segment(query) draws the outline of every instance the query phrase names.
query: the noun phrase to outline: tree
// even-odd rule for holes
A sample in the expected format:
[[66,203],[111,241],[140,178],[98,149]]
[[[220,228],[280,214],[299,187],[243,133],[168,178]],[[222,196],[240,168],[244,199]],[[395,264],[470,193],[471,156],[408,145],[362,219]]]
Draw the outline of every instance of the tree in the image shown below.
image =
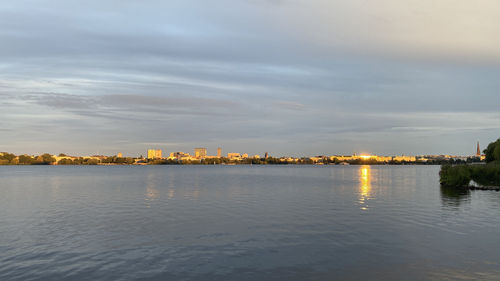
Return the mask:
[[44,164],[51,164],[57,161],[56,160],[52,155],[51,155],[47,153],[46,153],[42,155],[41,156],[42,160]]
[[498,144],[497,144],[493,152],[493,157],[496,161],[500,161],[500,143]]
[[490,143],[487,147],[483,152],[485,153],[486,157],[486,162],[490,162],[495,161],[495,160],[500,161],[500,139],[499,139],[494,142]]
[[30,165],[34,162],[34,161],[33,157],[26,155],[21,155],[17,158],[19,158],[19,164]]
[[99,160],[95,159],[85,159],[86,161],[82,164],[87,165],[97,165],[99,162]]
[[6,163],[10,163],[12,160],[16,158],[16,155],[5,152],[4,151],[1,155],[0,153],[0,160],[6,160]]
[[72,160],[68,158],[64,158],[58,161],[59,166],[60,165],[72,165],[74,164]]

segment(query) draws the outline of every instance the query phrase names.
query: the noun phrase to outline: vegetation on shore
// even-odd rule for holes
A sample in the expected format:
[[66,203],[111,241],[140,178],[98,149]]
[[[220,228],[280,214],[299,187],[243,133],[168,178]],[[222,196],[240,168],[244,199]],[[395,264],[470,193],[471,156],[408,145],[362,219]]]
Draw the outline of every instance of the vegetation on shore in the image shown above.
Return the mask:
[[500,188],[500,138],[497,141],[490,143],[484,151],[486,158],[486,165],[455,165],[453,166],[448,164],[441,167],[440,176],[440,183],[445,186],[466,188],[475,186],[470,186],[471,180],[482,186],[489,187],[496,187]]
[[0,156],[0,165],[49,165],[55,162],[57,160],[48,153],[37,156],[21,155],[17,156],[13,154],[4,152]]
[[17,156],[13,154],[5,152],[0,152],[0,165],[55,165],[53,164],[62,165],[96,165],[103,164],[101,165],[112,164],[134,164],[136,161],[136,159],[131,157],[103,156],[83,157],[74,157],[68,156],[64,154],[59,154],[56,159],[55,157],[47,153],[38,156],[22,155]]

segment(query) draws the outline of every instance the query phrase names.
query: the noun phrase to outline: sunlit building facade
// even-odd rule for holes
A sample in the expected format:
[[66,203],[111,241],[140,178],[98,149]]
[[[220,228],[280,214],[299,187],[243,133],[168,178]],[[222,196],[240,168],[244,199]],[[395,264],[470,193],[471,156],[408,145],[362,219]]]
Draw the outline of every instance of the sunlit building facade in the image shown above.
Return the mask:
[[229,159],[241,158],[241,157],[240,153],[228,153],[227,156]]
[[162,150],[160,149],[148,149],[147,154],[147,158],[150,159],[161,159],[162,157]]
[[206,157],[207,153],[207,149],[205,148],[195,148],[194,150],[194,154],[195,158],[202,158]]

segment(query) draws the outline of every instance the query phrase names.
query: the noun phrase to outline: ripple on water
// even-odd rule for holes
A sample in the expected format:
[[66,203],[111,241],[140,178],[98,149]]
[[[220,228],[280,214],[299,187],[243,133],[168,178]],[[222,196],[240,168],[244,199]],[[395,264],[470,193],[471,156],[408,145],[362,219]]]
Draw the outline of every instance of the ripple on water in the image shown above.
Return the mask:
[[412,280],[469,279],[494,280],[498,273],[498,237],[500,233],[500,192],[478,191],[459,193],[439,188],[437,173],[440,167],[426,166],[395,166],[255,167],[155,166],[151,167],[10,167],[0,170],[0,253],[0,280],[221,280],[321,280],[408,279]]

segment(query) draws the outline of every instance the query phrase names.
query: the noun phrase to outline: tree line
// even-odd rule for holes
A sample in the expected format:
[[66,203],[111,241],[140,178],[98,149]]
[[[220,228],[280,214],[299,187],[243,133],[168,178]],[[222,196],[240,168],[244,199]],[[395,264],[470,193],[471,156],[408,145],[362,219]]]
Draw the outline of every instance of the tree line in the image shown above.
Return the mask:
[[121,157],[111,156],[98,159],[99,158],[79,157],[71,157],[64,154],[59,154],[58,157],[63,157],[58,161],[50,154],[46,153],[38,156],[22,155],[16,156],[15,154],[4,152],[0,152],[0,165],[55,165],[53,164],[62,165],[87,165],[110,164],[135,164],[135,159],[131,157]]

